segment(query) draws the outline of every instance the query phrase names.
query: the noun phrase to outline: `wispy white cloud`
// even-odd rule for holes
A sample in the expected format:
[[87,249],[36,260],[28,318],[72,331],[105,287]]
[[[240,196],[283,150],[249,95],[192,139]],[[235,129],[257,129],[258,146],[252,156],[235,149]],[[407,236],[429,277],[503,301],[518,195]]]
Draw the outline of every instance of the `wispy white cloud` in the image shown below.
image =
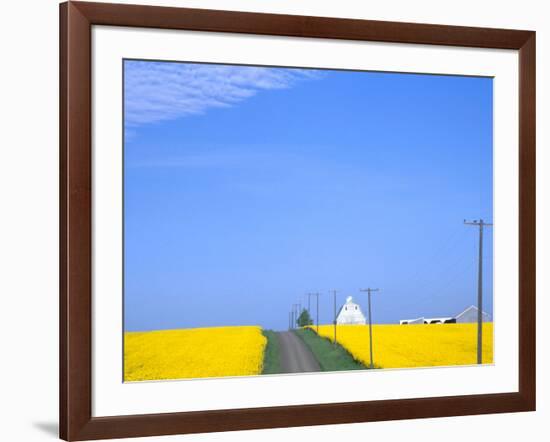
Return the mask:
[[214,108],[230,107],[264,90],[283,89],[288,88],[303,80],[316,78],[320,75],[315,71],[298,69],[200,64],[168,62],[125,61],[125,118],[127,126],[135,126],[193,115],[202,114],[209,109]]
[[146,161],[134,162],[127,163],[128,167],[134,169],[167,168],[194,169],[256,169],[261,166],[274,168],[284,164],[293,164],[302,163],[303,159],[300,155],[280,152],[275,153],[270,151],[267,152],[226,149],[222,150],[212,150],[205,152],[197,152],[184,155],[151,159]]

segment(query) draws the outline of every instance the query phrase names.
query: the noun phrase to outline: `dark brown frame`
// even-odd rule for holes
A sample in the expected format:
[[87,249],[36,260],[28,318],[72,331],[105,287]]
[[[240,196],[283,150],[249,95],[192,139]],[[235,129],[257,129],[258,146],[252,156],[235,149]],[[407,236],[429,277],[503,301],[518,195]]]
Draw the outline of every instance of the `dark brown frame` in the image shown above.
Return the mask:
[[[330,424],[525,411],[536,410],[535,373],[535,31],[523,31],[284,15],[80,2],[68,2],[60,5],[60,437],[66,440],[82,440]],[[519,378],[519,392],[445,397],[224,410],[107,417],[92,417],[91,264],[92,230],[91,183],[91,25],[105,25],[337,39],[509,49],[519,51]]]

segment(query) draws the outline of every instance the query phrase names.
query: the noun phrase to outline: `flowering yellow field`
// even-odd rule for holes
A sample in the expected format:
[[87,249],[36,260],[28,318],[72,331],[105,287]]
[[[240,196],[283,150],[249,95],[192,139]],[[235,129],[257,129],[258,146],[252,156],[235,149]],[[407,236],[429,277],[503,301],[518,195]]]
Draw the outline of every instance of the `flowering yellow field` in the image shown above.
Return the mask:
[[[373,353],[374,365],[381,368],[397,368],[460,365],[476,364],[477,358],[477,324],[386,325],[373,325]],[[339,325],[337,329],[337,341],[344,347],[357,359],[366,365],[370,364],[368,325]],[[483,323],[483,363],[493,363],[493,323]],[[319,329],[319,334],[333,340],[333,325],[321,325]]]
[[266,339],[258,326],[236,326],[231,327],[196,328],[192,329],[164,330],[144,332],[126,332],[124,340],[124,381],[134,381],[248,375],[255,375],[261,373]]

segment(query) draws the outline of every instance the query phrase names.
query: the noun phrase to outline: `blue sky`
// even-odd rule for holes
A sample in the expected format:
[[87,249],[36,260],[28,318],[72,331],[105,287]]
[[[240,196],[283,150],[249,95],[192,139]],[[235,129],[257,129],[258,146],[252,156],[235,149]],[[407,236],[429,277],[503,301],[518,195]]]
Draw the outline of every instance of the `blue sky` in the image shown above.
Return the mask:
[[[463,219],[492,219],[492,79],[469,77],[127,61],[125,65],[125,161],[124,165],[125,217],[125,328],[135,330],[255,324],[268,328],[286,329],[292,303],[307,304],[306,292],[320,291],[320,322],[332,321],[332,289],[337,289],[339,305],[350,295],[366,307],[366,297],[357,290],[367,286],[381,288],[373,298],[373,322],[390,323],[409,317],[454,315],[477,301],[477,229],[463,225]],[[492,230],[487,228],[484,246],[484,309],[492,314]]]

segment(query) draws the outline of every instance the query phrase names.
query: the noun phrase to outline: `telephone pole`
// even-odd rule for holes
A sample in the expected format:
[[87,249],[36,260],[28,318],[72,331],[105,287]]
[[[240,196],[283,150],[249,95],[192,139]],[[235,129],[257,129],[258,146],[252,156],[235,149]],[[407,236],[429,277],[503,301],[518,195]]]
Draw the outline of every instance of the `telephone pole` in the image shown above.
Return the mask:
[[482,275],[483,237],[483,231],[484,227],[490,227],[494,225],[491,223],[486,223],[481,219],[468,222],[464,219],[464,225],[477,226],[479,229],[479,240],[478,263],[478,283],[477,310],[478,308],[477,317],[477,363],[482,365],[482,325],[483,319],[482,314],[483,312],[482,307],[483,303],[482,282]]
[[380,290],[377,287],[376,289],[368,288],[366,289],[360,289],[360,292],[367,292],[368,294],[368,312],[369,330],[370,352],[370,369],[374,368],[373,359],[373,349],[372,328],[371,305],[371,292],[376,292]]
[[319,329],[319,297],[320,293],[308,293],[308,297],[311,296],[315,296],[316,298],[316,329],[318,335]]
[[314,294],[310,293],[307,293],[308,301],[308,312],[310,315],[311,317],[311,311],[310,307],[311,301],[310,303],[311,296]]
[[336,300],[336,296],[337,290],[332,290],[333,296],[333,312],[334,320],[333,318],[334,330],[334,345],[336,345],[337,333],[337,319],[336,315],[337,315],[336,311],[337,305]]

